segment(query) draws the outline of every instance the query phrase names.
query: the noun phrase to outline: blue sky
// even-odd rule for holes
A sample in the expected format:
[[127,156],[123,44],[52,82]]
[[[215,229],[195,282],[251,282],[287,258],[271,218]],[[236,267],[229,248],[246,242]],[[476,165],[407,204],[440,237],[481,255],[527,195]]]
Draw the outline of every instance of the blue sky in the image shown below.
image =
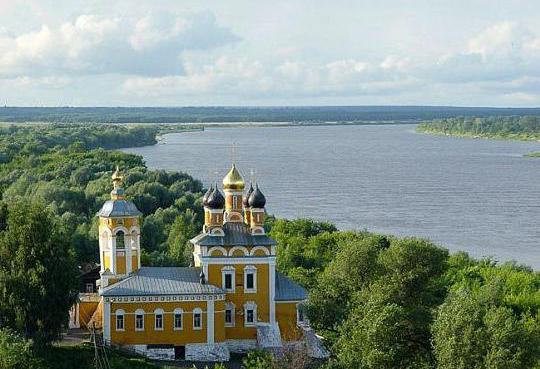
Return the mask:
[[152,1],[50,0],[34,1],[0,0],[0,104],[16,105],[135,106],[232,105],[451,105],[476,106],[540,106],[540,6],[537,0],[424,0],[332,1],[302,0],[214,1],[166,0]]

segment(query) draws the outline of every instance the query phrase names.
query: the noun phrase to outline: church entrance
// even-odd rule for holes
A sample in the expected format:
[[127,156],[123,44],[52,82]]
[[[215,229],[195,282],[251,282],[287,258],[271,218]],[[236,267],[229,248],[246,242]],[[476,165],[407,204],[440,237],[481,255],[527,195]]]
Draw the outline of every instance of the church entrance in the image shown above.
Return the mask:
[[174,346],[175,358],[175,360],[185,360],[185,346]]

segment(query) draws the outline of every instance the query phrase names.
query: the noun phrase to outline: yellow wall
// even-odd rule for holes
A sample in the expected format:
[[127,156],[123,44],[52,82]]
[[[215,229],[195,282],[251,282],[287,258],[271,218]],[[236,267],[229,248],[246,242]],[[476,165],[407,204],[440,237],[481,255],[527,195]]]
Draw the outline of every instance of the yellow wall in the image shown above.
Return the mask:
[[[255,302],[257,306],[257,317],[259,322],[269,322],[269,264],[236,264],[235,266],[235,293],[226,293],[226,300],[235,304],[235,327],[225,327],[227,339],[256,339],[256,327],[244,327],[244,304],[249,301]],[[244,293],[244,267],[247,265],[254,265],[257,269],[257,293]],[[221,288],[223,286],[221,269],[227,264],[211,265],[208,266],[208,282]]]
[[283,341],[295,341],[301,339],[302,335],[301,329],[297,327],[297,303],[276,303],[276,319],[278,323]]
[[119,252],[117,250],[116,257],[116,261],[117,265],[116,266],[117,274],[125,274],[126,272],[126,264],[125,251]]
[[[115,344],[166,344],[183,345],[187,343],[207,343],[207,317],[206,315],[207,305],[206,301],[195,301],[193,302],[166,302],[144,303],[111,303],[111,320],[110,324],[111,332],[111,341]],[[225,338],[225,333],[223,329],[224,323],[224,301],[215,301],[214,328],[214,336],[215,342],[222,342]],[[193,330],[193,317],[192,310],[198,307],[203,310],[202,319],[202,329],[198,330]],[[145,312],[144,319],[144,331],[135,331],[135,311],[142,308]],[[180,308],[184,311],[183,320],[183,330],[174,330],[174,309]],[[164,311],[163,330],[155,330],[154,310],[159,308]],[[125,311],[124,322],[124,331],[117,331],[115,313],[117,309],[121,309]]]

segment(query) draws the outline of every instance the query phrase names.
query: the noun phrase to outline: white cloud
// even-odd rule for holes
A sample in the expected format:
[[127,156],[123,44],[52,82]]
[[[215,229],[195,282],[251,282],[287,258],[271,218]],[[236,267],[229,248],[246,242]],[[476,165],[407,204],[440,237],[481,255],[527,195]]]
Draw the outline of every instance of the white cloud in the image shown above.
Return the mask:
[[39,31],[30,32],[15,36],[11,36],[5,32],[0,37],[0,76],[9,77],[24,75],[83,74],[102,74],[113,73],[120,74],[159,75],[177,74],[182,72],[180,58],[186,50],[207,50],[236,41],[238,37],[229,30],[218,25],[214,15],[208,12],[174,15],[162,13],[149,15],[138,19],[116,17],[105,18],[94,15],[81,15],[71,22],[66,22],[56,27],[43,25]]

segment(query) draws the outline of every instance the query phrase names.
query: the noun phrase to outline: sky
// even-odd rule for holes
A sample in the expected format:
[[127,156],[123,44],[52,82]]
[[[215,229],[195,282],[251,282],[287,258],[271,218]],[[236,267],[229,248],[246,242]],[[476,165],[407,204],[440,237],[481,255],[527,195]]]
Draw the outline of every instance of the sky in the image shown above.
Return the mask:
[[540,0],[333,0],[222,0],[218,1],[192,0],[0,0],[0,104],[12,106],[204,106],[223,105],[246,106],[307,105],[434,105],[540,107]]

